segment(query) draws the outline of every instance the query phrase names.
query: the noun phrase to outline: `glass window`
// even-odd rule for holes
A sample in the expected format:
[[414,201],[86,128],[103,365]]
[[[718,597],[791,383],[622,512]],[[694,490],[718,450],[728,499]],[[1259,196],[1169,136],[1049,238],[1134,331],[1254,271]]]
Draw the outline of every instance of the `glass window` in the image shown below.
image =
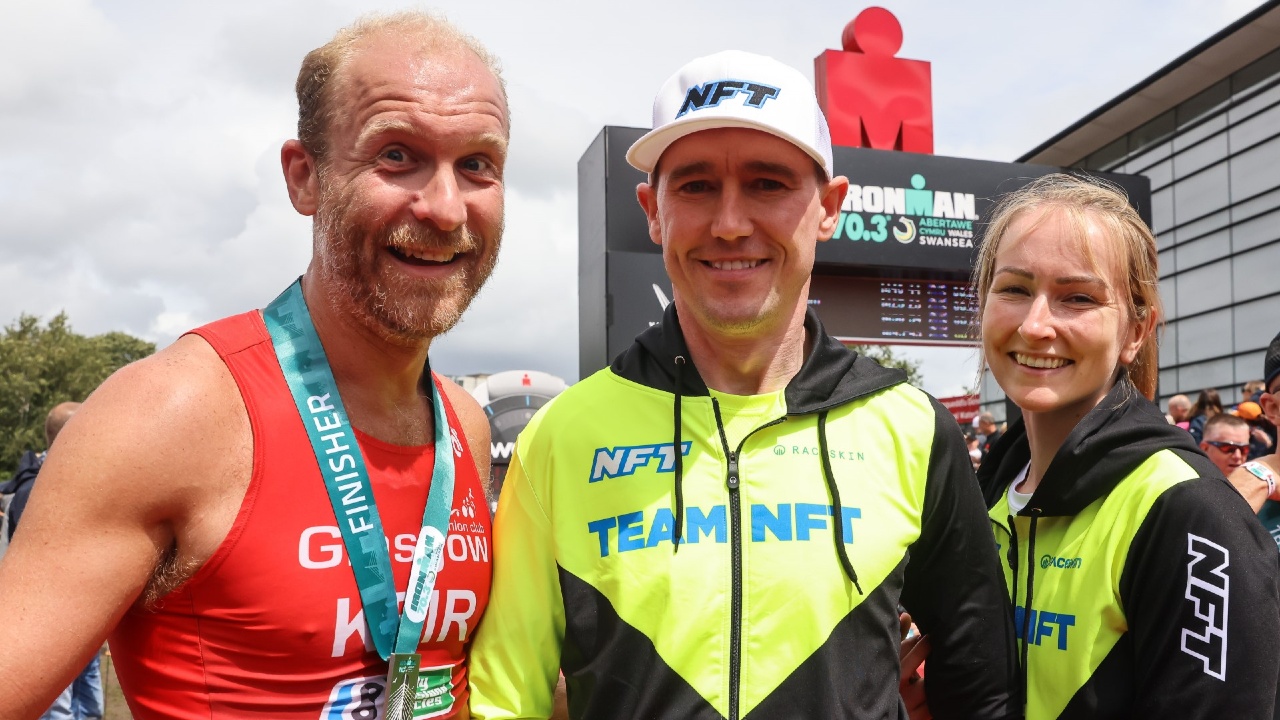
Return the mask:
[[1233,354],[1231,308],[1225,308],[1214,312],[1180,320],[1177,347],[1179,364],[1183,364]]
[[1227,391],[1234,383],[1234,366],[1233,359],[1229,357],[1194,365],[1188,365],[1178,368],[1179,392],[1191,394],[1194,402],[1194,394],[1206,388],[1213,388]]
[[[1158,389],[1161,394],[1166,396],[1176,394],[1177,382],[1177,370],[1164,370],[1159,372],[1158,377]],[[1163,400],[1161,406],[1167,410],[1167,400]]]
[[1086,167],[1098,170],[1103,170],[1124,158],[1128,153],[1128,136],[1124,135],[1091,154],[1086,162]]
[[[1127,163],[1132,172],[1140,172],[1143,168],[1151,166],[1166,159],[1171,155],[1172,149],[1171,141],[1166,140],[1153,145],[1140,154],[1136,155]],[[1130,147],[1138,148],[1134,133],[1139,131],[1130,134]]]
[[1233,74],[1230,79],[1233,94],[1239,97],[1245,94],[1253,87],[1276,77],[1280,77],[1280,48],[1256,60]]
[[1162,142],[1171,136],[1175,130],[1175,111],[1171,109],[1141,126],[1130,133],[1130,147],[1134,153],[1145,153],[1141,158],[1153,162],[1166,157],[1171,148],[1168,143]]
[[1240,152],[1258,143],[1274,137],[1280,133],[1280,103],[1232,127],[1229,132],[1230,146],[1233,152]]
[[1225,407],[1229,407],[1239,402],[1241,393],[1237,382],[1230,387],[1224,387],[1219,390],[1220,399]]
[[1224,133],[1228,126],[1226,113],[1222,113],[1215,116],[1206,118],[1201,122],[1175,136],[1173,142],[1175,154],[1190,148],[1206,138]]
[[1265,244],[1280,238],[1280,211],[1273,212],[1242,222],[1237,223],[1231,228],[1233,252],[1241,252]]
[[995,381],[993,375],[989,369],[984,368],[982,376],[982,384],[980,390],[980,403],[992,402],[999,399],[1001,392],[999,386]]
[[1159,282],[1159,290],[1164,306],[1166,317],[1170,318],[1174,318],[1178,317],[1176,297],[1177,276],[1162,278]]
[[1177,354],[1178,322],[1172,322],[1165,325],[1163,331],[1159,337],[1159,344],[1158,363],[1160,367],[1171,366],[1179,364]]
[[1275,83],[1268,87],[1263,87],[1259,89],[1251,96],[1244,99],[1228,110],[1229,123],[1233,124],[1247,119],[1252,115],[1280,101],[1280,83]]
[[[1176,223],[1181,224],[1201,217],[1226,206],[1229,202],[1227,162],[1222,162],[1198,173],[1180,180],[1173,185],[1174,193],[1174,218]],[[1276,171],[1280,174],[1280,158],[1277,158]]]
[[1173,159],[1175,176],[1179,178],[1185,177],[1208,166],[1221,161],[1228,156],[1227,133],[1220,133],[1200,143],[1191,146],[1175,155]]
[[[1140,172],[1150,179],[1153,191],[1158,190],[1169,184],[1172,180],[1173,176],[1172,160],[1164,160]],[[1128,167],[1133,168],[1137,167],[1135,162],[1130,162]]]
[[1234,360],[1235,368],[1236,386],[1242,386],[1247,381],[1255,379],[1262,379],[1265,356],[1265,351],[1260,351],[1235,356]]
[[1175,242],[1175,235],[1174,231],[1170,230],[1156,236],[1157,248],[1162,251],[1172,248]]
[[1232,194],[1235,198],[1244,199],[1280,186],[1280,136],[1250,149],[1243,153],[1234,155],[1230,161],[1230,178]]
[[1230,79],[1226,78],[1178,105],[1175,110],[1177,128],[1182,129],[1196,120],[1209,114],[1225,105],[1230,100]]
[[[1254,216],[1268,212],[1280,206],[1280,189],[1272,191],[1235,204],[1232,209],[1232,217],[1234,223]],[[1236,200],[1242,196],[1238,193],[1233,193]]]
[[1158,253],[1158,270],[1160,278],[1171,274],[1176,271],[1175,254],[1172,250],[1163,250]]
[[1177,268],[1187,269],[1202,265],[1224,257],[1230,254],[1231,249],[1230,230],[1225,228],[1214,233],[1186,243],[1179,244],[1176,249],[1177,261]]
[[1177,303],[1178,317],[1184,317],[1230,304],[1232,276],[1230,259],[1226,258],[1215,263],[1178,274]]
[[[1275,296],[1237,305],[1234,309],[1234,343],[1236,351],[1247,351],[1261,348],[1265,349],[1280,327],[1280,297]],[[1259,361],[1258,369],[1262,367]]]
[[995,422],[999,424],[1006,422],[1005,403],[1002,401],[988,405],[980,405],[980,412],[991,412]]
[[1224,210],[1182,225],[1175,231],[1176,243],[1180,244],[1184,242],[1195,240],[1228,224],[1230,217],[1229,211]]
[[1173,227],[1174,223],[1173,202],[1173,187],[1169,186],[1152,194],[1152,227],[1154,232],[1161,233]]
[[[1233,256],[1232,285],[1237,302],[1256,298],[1280,292],[1280,243],[1274,243],[1266,246]],[[1277,300],[1275,317],[1280,318],[1280,301]]]

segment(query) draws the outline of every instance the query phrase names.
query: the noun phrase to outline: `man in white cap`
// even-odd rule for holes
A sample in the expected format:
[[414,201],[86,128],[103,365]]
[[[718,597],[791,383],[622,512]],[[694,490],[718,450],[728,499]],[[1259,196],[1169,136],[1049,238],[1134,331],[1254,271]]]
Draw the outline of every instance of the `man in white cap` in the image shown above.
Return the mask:
[[817,243],[832,236],[849,180],[834,175],[828,129],[806,77],[773,59],[741,52],[724,52],[688,63],[661,88],[654,105],[654,129],[631,147],[627,160],[650,176],[636,191],[676,293],[664,316],[611,365],[562,393],[535,418],[518,440],[496,517],[494,598],[473,645],[471,712],[477,718],[546,718],[558,670],[565,675],[572,718],[899,718],[899,600],[929,639],[928,706],[936,718],[1020,718],[1009,614],[995,546],[959,429],[945,408],[892,371],[854,353],[826,334],[806,303]]

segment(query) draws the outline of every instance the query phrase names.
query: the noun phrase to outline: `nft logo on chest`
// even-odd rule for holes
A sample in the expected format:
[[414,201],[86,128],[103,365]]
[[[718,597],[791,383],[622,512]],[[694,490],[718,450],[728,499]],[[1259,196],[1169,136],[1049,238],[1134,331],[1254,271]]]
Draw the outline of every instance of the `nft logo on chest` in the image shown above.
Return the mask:
[[[594,483],[605,479],[633,475],[638,469],[649,466],[654,459],[658,461],[656,472],[669,473],[674,471],[676,457],[672,443],[602,448],[595,450],[589,482]],[[691,442],[683,442],[681,446],[681,456],[688,456],[691,449]]]
[[[1056,613],[1044,610],[1038,610],[1032,609],[1027,627],[1031,645],[1041,646],[1047,640],[1056,641],[1057,649],[1065,651],[1068,647],[1068,629],[1076,624],[1076,616],[1072,614]],[[1017,639],[1023,639],[1025,612],[1023,607],[1019,606],[1015,608],[1015,634]]]
[[743,103],[745,107],[762,108],[766,101],[779,95],[780,88],[755,82],[734,80],[720,80],[693,87],[688,90],[685,99],[676,116],[678,118],[691,111],[717,106],[723,101],[744,93],[747,96]]

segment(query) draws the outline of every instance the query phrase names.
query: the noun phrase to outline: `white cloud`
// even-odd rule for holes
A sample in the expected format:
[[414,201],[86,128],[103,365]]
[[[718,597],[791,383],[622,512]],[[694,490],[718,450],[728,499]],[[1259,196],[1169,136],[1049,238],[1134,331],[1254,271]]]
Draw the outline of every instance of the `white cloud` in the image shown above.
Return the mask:
[[[293,83],[301,56],[370,5],[354,0],[142,4],[129,0],[44,0],[0,5],[0,232],[0,323],[25,313],[48,316],[64,308],[82,333],[119,329],[166,344],[189,326],[264,304],[305,268],[310,248],[310,223],[291,210],[280,175],[277,149],[295,128]],[[652,94],[665,77],[691,57],[734,46],[766,52],[811,74],[813,56],[838,45],[842,28],[860,8],[830,1],[779,5],[771,0],[697,2],[659,0],[637,7],[590,1],[538,3],[448,1],[441,9],[503,57],[513,110],[513,145],[508,169],[507,232],[499,270],[459,327],[437,343],[437,368],[453,373],[529,368],[577,378],[576,164],[603,124],[647,126]],[[1171,60],[1252,7],[1246,0],[1118,3],[1087,0],[1066,4],[985,2],[887,2],[905,26],[902,56],[932,61],[938,153],[1000,160],[1016,157]],[[946,350],[905,350],[925,359],[926,387],[938,394],[954,394],[971,381],[972,363]]]

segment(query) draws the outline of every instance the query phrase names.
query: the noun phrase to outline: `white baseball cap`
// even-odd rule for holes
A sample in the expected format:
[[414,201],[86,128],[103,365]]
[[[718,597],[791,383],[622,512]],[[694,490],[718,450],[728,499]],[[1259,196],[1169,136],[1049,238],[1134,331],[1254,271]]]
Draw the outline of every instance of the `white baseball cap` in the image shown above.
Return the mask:
[[702,130],[735,127],[757,129],[787,140],[808,154],[821,165],[829,179],[834,174],[829,130],[812,85],[800,72],[770,57],[739,51],[730,50],[695,59],[671,76],[659,90],[653,105],[653,129],[634,143],[627,152],[628,163],[640,170],[650,174],[667,147],[680,138]]

